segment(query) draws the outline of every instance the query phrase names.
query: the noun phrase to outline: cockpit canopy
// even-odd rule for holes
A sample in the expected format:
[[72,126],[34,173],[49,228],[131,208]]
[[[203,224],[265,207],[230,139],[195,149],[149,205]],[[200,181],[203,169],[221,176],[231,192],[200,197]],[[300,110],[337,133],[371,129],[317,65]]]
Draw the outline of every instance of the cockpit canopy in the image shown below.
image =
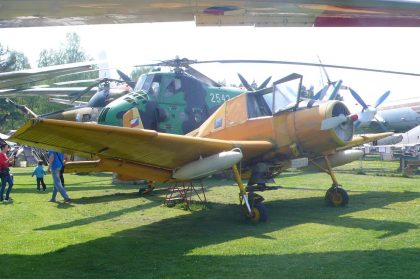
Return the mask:
[[264,89],[253,93],[249,93],[247,97],[247,102],[248,118],[254,118],[264,116],[268,116],[277,114],[283,111],[294,110],[298,107],[300,96],[302,81],[302,76],[298,74],[292,74],[273,83],[273,87]]

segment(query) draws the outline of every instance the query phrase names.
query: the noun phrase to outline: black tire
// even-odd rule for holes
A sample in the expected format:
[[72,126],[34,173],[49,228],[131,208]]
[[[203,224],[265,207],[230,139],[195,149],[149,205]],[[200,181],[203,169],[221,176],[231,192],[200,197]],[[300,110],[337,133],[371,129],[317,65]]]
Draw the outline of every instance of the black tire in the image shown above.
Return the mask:
[[342,207],[347,205],[349,201],[349,197],[347,193],[343,188],[337,187],[333,187],[329,189],[328,189],[325,196],[325,200],[328,206]]
[[262,203],[255,203],[253,208],[252,209],[252,213],[253,211],[254,215],[255,216],[251,217],[251,221],[255,223],[262,222],[266,222],[268,217],[267,212],[267,211],[264,204]]

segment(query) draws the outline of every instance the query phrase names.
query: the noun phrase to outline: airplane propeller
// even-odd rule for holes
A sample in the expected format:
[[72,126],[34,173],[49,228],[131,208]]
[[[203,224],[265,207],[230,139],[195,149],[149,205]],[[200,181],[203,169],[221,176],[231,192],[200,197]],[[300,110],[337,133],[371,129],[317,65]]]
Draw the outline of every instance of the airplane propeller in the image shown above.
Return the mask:
[[353,122],[357,121],[358,117],[357,114],[345,116],[344,114],[341,114],[337,116],[324,119],[321,124],[321,130],[325,130],[334,129],[338,127],[339,125],[344,124],[348,122]]
[[390,94],[390,91],[385,92],[384,94],[379,97],[374,106],[367,105],[357,92],[351,88],[349,88],[351,94],[355,99],[362,107],[362,112],[361,110],[358,114],[358,120],[355,125],[356,129],[358,127],[362,124],[366,124],[371,122],[372,121],[376,121],[384,131],[388,130],[383,123],[383,119],[378,115],[377,114],[377,107],[383,103]]

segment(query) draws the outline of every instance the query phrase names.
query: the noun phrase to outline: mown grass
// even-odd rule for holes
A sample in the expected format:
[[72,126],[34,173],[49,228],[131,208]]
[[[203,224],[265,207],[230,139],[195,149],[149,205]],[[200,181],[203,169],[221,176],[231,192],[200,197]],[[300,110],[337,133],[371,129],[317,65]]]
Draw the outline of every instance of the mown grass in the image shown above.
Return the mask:
[[405,178],[370,175],[356,175],[344,169],[337,174],[339,182],[349,191],[350,203],[346,208],[331,208],[324,205],[323,198],[326,190],[332,182],[326,174],[290,171],[281,175],[275,182],[284,187],[278,190],[263,192],[270,218],[267,223],[257,225],[246,223],[239,214],[237,188],[231,180],[205,180],[207,198],[210,202],[207,208],[194,207],[194,211],[186,211],[179,208],[162,206],[162,200],[166,192],[162,188],[147,196],[138,196],[136,185],[111,185],[110,175],[66,175],[67,188],[73,202],[69,204],[48,202],[51,192],[51,178],[47,175],[48,193],[37,193],[34,181],[30,176],[32,169],[17,169],[13,169],[16,183],[12,193],[15,202],[8,204],[0,204],[0,278],[333,278],[417,278],[420,271],[420,177]]

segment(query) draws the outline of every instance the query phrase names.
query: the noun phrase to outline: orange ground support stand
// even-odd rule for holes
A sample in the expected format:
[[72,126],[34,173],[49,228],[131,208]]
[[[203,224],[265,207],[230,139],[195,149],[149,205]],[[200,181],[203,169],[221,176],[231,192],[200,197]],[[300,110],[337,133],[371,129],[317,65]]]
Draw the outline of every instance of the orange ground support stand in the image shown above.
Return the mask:
[[206,203],[207,201],[204,188],[201,181],[195,184],[199,184],[194,186],[194,182],[188,182],[176,183],[168,188],[166,196],[164,202],[167,205],[171,205],[184,202],[187,208],[189,209],[193,199],[193,196],[197,196],[200,202]]

